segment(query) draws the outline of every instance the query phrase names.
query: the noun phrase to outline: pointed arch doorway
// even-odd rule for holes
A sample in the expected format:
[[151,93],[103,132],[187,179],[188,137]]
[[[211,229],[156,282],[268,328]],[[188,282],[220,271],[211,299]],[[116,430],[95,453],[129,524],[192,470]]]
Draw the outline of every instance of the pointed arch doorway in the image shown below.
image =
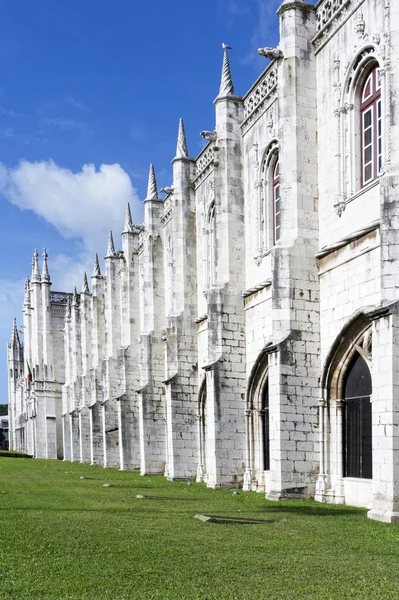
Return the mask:
[[243,490],[249,490],[266,491],[266,481],[267,473],[270,469],[271,446],[270,441],[270,398],[269,375],[269,346],[260,353],[252,369],[248,383],[245,416],[246,414],[246,434],[247,440],[246,465]]
[[372,503],[373,483],[373,439],[372,416],[372,329],[371,322],[364,314],[360,314],[349,323],[340,333],[327,358],[323,375],[323,400],[319,403],[320,463],[320,473],[316,487],[316,499],[367,507]]

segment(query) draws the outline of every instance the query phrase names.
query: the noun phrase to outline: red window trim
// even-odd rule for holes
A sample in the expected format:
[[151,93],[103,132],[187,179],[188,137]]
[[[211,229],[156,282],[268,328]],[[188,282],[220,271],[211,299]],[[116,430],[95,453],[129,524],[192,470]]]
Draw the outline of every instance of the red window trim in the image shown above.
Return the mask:
[[[378,177],[379,171],[378,132],[378,106],[381,101],[381,91],[379,83],[379,66],[374,66],[368,75],[360,91],[360,131],[361,153],[361,174],[360,179],[362,188],[368,185]],[[371,146],[372,150],[371,161],[371,178],[365,180],[365,150],[364,137],[365,139],[364,115],[371,110]],[[371,93],[369,97],[363,101],[363,94],[370,80],[371,84]]]

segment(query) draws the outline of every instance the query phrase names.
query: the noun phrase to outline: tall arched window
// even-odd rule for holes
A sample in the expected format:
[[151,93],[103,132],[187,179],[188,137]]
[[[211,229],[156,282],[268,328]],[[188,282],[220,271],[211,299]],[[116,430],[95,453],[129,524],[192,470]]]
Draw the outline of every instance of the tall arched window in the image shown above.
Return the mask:
[[215,259],[216,233],[215,210],[215,205],[213,201],[208,211],[207,224],[207,285],[212,286],[215,282]]
[[272,181],[273,197],[274,229],[274,244],[280,239],[280,227],[281,223],[280,206],[280,183],[279,162],[278,155],[274,165],[273,172],[273,177]]
[[281,226],[280,185],[280,172],[278,150],[277,142],[274,142],[267,150],[262,166],[262,191],[260,200],[259,223],[259,250],[261,254],[269,250],[273,247],[280,238]]
[[379,78],[379,70],[378,66],[374,66],[368,75],[360,91],[361,155],[361,186],[363,187],[375,179],[376,179],[382,167],[382,121],[381,90]]
[[372,391],[372,383],[370,371],[364,358],[356,352],[347,372],[344,387],[344,398],[345,406],[343,428],[344,477],[372,478],[372,414],[370,398]]

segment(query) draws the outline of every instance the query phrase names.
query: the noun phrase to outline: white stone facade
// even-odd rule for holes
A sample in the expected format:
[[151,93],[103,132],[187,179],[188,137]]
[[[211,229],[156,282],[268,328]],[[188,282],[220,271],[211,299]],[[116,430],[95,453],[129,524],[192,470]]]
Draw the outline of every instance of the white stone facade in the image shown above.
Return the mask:
[[[25,288],[23,348],[15,325],[8,349],[11,447],[45,457],[139,470],[144,474],[162,473],[171,480],[195,478],[211,487],[242,485],[244,489],[263,491],[268,498],[313,497],[326,502],[344,502],[368,507],[370,517],[391,522],[399,519],[399,201],[395,194],[399,184],[399,102],[399,5],[392,0],[320,0],[316,6],[301,0],[285,0],[277,13],[280,20],[280,47],[259,50],[272,61],[244,97],[235,96],[226,49],[224,55],[220,92],[215,101],[216,130],[201,132],[209,142],[196,159],[189,158],[182,121],[173,166],[173,184],[161,201],[151,166],[143,226],[133,225],[128,207],[120,251],[116,251],[110,234],[103,276],[97,258],[89,290],[86,277],[80,295],[51,292],[46,252],[41,276],[35,254],[31,278]],[[28,368],[34,381],[27,382]]]

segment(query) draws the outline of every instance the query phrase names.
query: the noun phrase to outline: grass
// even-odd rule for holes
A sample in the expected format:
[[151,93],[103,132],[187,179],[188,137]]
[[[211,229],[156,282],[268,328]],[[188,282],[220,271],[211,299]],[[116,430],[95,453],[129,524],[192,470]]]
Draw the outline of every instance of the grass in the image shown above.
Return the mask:
[[[160,599],[164,600],[227,599],[337,599],[399,599],[398,558],[399,527],[367,520],[365,510],[342,506],[323,505],[312,502],[267,502],[261,494],[206,489],[203,484],[171,483],[160,477],[141,477],[138,473],[53,461],[8,459],[0,458],[0,524],[2,535],[0,551],[0,599],[66,599],[81,600]],[[205,523],[193,517],[197,514],[263,519],[274,522],[266,524]],[[162,499],[137,499],[136,495],[162,497]]]

